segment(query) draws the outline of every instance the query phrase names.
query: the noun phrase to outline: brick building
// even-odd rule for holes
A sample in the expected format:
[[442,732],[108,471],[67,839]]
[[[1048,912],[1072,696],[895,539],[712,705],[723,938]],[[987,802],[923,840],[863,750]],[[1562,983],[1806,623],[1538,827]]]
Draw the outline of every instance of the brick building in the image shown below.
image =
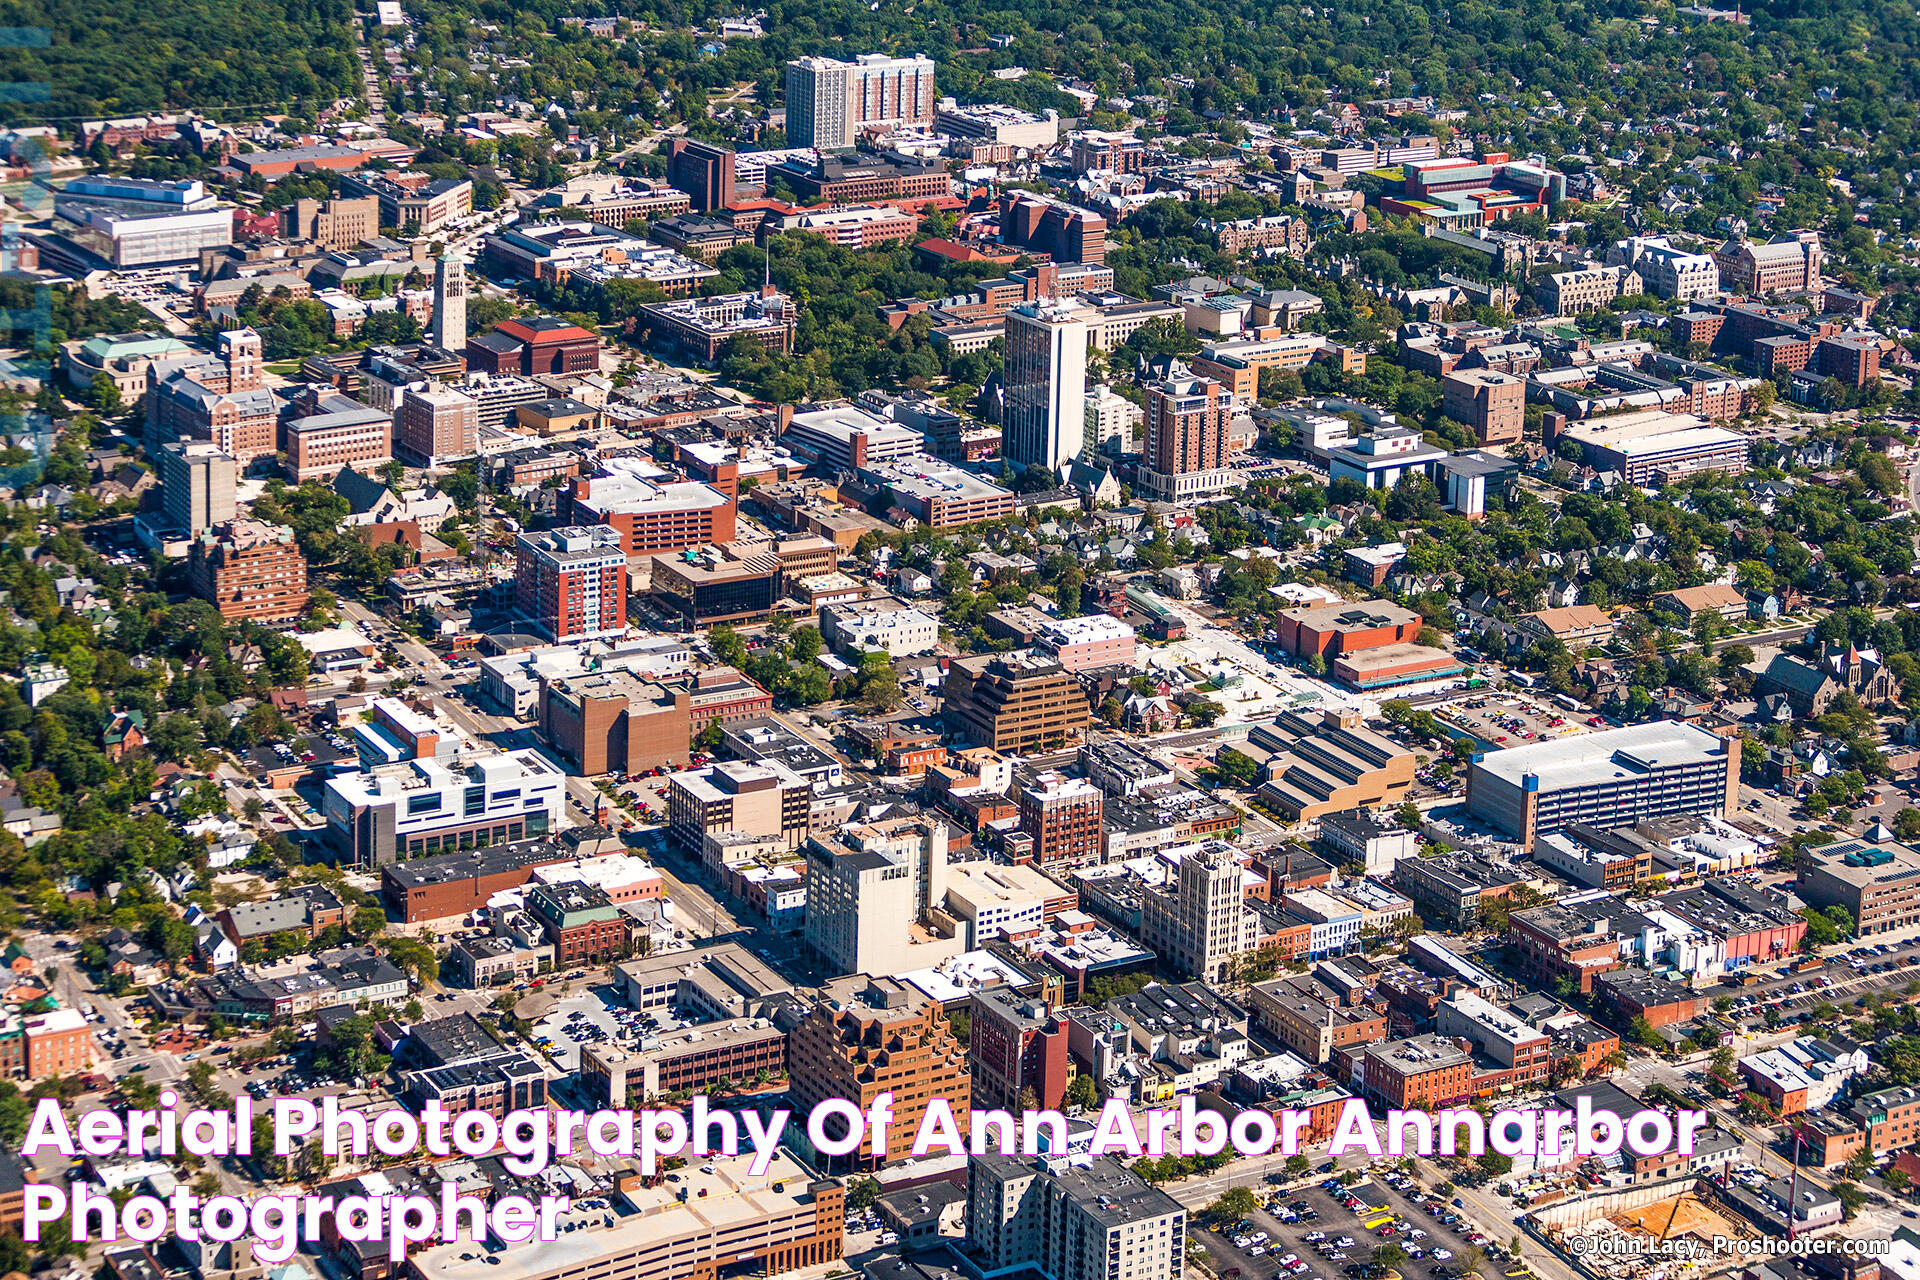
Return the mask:
[[290,529],[251,521],[236,520],[210,527],[192,542],[189,563],[189,585],[195,594],[213,604],[228,621],[284,622],[304,615],[310,598],[307,589],[307,563]]

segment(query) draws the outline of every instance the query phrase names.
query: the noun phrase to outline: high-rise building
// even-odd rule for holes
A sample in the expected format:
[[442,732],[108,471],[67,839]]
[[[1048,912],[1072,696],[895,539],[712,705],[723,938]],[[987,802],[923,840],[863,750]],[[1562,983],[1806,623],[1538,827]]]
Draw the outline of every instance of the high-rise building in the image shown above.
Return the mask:
[[1033,859],[1042,867],[1054,863],[1082,863],[1097,859],[1102,849],[1102,791],[1092,783],[1050,770],[1040,775],[1035,784],[1024,788],[1020,797],[1019,828],[1033,839]]
[[855,825],[830,835],[814,833],[806,842],[806,942],[838,973],[901,973],[936,963],[964,950],[961,938],[935,938],[918,926],[946,897],[947,827],[937,820],[917,815],[902,819]]
[[1173,881],[1164,889],[1150,889],[1143,895],[1141,937],[1145,946],[1161,955],[1176,969],[1208,983],[1221,981],[1234,958],[1252,949],[1257,937],[1257,918],[1246,905],[1242,869],[1230,846],[1210,845],[1191,852],[1181,860]]
[[432,467],[477,454],[479,446],[479,407],[473,398],[447,385],[406,388],[395,411],[394,454],[412,465]]
[[446,252],[438,259],[435,270],[433,327],[431,336],[434,345],[444,351],[457,352],[464,350],[467,338],[467,283],[465,262]]
[[1526,379],[1486,369],[1450,371],[1442,380],[1444,413],[1471,427],[1482,445],[1506,443],[1519,440],[1524,430]]
[[[864,1112],[879,1093],[891,1093],[893,1110],[889,1133],[916,1134],[932,1097],[947,1100],[962,1138],[970,1131],[971,1079],[966,1055],[936,1001],[894,977],[854,975],[828,982],[811,1014],[794,1029],[789,1040],[790,1095],[798,1109],[808,1112],[829,1097],[854,1102]],[[850,1159],[855,1167],[868,1168],[909,1157],[911,1144],[890,1140],[883,1156],[874,1153],[871,1132]]]
[[933,60],[923,55],[900,58],[868,53],[850,63],[826,57],[807,57],[788,62],[786,80],[787,136],[791,146],[830,150],[853,147],[864,130],[887,132],[910,126],[932,126],[936,110]]
[[302,197],[281,211],[281,229],[289,238],[313,240],[320,248],[329,250],[352,249],[363,241],[377,237],[380,231],[380,208],[377,196],[368,195],[359,197],[333,197],[323,201]]
[[975,1107],[1005,1109],[1017,1113],[1026,1109],[1055,1110],[1064,1105],[1068,1076],[1067,1023],[1049,1010],[1044,1001],[1024,999],[1002,990],[982,990],[975,995],[969,1052]]
[[1113,1156],[1099,1156],[1087,1167],[1075,1167],[1066,1151],[1039,1156],[979,1155],[971,1158],[967,1226],[969,1252],[980,1260],[981,1271],[990,1277],[1028,1269],[1051,1280],[1178,1280],[1185,1269],[1187,1212],[1170,1196],[1146,1182]]
[[1091,720],[1087,697],[1079,681],[1056,661],[995,655],[981,655],[955,660],[943,689],[948,729],[972,743],[998,751],[1025,753],[1037,748],[1053,750],[1084,730]]
[[673,138],[667,143],[667,182],[690,197],[693,210],[703,213],[725,208],[734,198],[735,170],[735,153],[729,149],[687,138]]
[[161,496],[168,529],[180,529],[195,537],[211,526],[233,520],[236,512],[236,486],[239,470],[237,461],[214,444],[181,440],[163,445],[158,455]]
[[1085,309],[1071,303],[1033,302],[1014,307],[1006,316],[1005,399],[1002,454],[1015,465],[1036,465],[1055,471],[1082,454],[1085,432],[1085,402],[1088,326]]
[[1147,385],[1145,461],[1141,473],[1142,486],[1152,498],[1167,501],[1186,501],[1225,490],[1233,473],[1227,469],[1229,425],[1234,401],[1220,382],[1193,374],[1186,367],[1175,362],[1164,379]]
[[307,611],[307,563],[289,528],[248,520],[233,520],[206,528],[192,543],[189,564],[189,584],[195,594],[215,605],[226,620],[291,621]]
[[618,530],[605,525],[590,527],[572,526],[518,536],[516,547],[515,599],[518,612],[544,634],[562,643],[624,633],[627,626],[627,560]]

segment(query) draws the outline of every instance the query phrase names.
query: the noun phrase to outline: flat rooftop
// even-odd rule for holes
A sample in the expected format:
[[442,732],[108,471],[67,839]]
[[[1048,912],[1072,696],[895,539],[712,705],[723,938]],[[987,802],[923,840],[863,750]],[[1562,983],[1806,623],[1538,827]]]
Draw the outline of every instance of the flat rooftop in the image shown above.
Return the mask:
[[1522,787],[1528,775],[1536,775],[1538,791],[1547,792],[1599,784],[1657,770],[1724,760],[1728,744],[1714,734],[1681,722],[1661,721],[1512,748],[1489,754],[1474,767],[1485,774],[1511,786]]

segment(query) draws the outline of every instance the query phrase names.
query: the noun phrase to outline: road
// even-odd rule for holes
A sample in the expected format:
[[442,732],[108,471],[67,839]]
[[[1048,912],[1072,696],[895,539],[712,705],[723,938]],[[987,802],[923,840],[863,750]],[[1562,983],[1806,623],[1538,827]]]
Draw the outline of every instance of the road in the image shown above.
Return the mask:
[[386,119],[384,98],[379,86],[379,81],[372,51],[366,38],[365,29],[366,22],[374,15],[355,13],[353,26],[356,42],[356,51],[360,66],[363,84],[362,95],[368,106],[368,122],[378,129],[384,129]]

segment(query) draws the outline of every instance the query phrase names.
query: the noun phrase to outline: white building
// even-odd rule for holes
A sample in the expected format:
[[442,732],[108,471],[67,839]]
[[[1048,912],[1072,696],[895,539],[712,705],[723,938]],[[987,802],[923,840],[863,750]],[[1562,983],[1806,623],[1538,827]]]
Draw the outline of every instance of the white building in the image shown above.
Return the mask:
[[965,924],[967,946],[975,949],[996,936],[1035,933],[1045,924],[1047,903],[1071,897],[1073,893],[1031,866],[968,862],[947,867],[946,912]]
[[899,602],[884,599],[850,601],[823,606],[820,613],[822,635],[842,653],[882,652],[893,658],[932,654],[938,642],[939,624],[937,619],[919,610],[901,606]]
[[425,758],[332,779],[325,784],[323,806],[328,832],[345,865],[371,869],[398,860],[543,836],[566,827],[565,777],[535,750],[449,759]]
[[1017,466],[1037,465],[1055,471],[1083,453],[1086,427],[1086,373],[1090,310],[1073,303],[1037,302],[1015,306],[1006,316],[1005,406],[1003,428],[1003,455]]

